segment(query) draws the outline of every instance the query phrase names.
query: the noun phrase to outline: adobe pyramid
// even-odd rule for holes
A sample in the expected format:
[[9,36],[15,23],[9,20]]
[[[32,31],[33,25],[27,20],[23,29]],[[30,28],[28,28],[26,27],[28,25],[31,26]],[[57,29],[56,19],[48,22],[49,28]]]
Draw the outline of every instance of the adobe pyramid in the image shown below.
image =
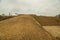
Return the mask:
[[43,29],[41,25],[37,22],[33,16],[29,15],[22,15],[9,19],[5,20],[0,22],[0,39],[3,40],[55,40],[53,36],[48,33],[48,32]]

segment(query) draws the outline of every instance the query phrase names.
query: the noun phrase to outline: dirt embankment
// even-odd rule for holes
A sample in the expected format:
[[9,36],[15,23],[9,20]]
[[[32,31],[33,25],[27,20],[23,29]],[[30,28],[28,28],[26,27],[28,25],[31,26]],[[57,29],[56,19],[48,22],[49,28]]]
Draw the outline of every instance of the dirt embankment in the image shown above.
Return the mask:
[[51,17],[41,16],[34,16],[39,23],[43,26],[60,26],[60,20],[59,19],[55,17]]
[[34,16],[35,19],[41,24],[43,28],[49,32],[55,37],[59,40],[60,40],[60,19],[56,18],[57,17],[52,17],[40,16],[39,17],[37,16],[38,17]]
[[2,21],[8,19],[15,17],[16,16],[0,16],[0,21]]
[[38,24],[36,20],[35,20],[33,16],[26,15],[23,15],[19,16],[6,20],[0,22],[0,39],[3,40],[55,40],[55,39],[51,34],[50,36],[50,32],[49,34],[46,30],[43,29],[41,25]]

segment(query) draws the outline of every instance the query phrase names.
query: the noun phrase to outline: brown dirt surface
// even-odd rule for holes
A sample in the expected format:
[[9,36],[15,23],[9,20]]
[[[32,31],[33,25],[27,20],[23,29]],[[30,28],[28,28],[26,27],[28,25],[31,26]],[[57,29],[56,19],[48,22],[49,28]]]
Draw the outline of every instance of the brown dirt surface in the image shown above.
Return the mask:
[[46,30],[45,31],[42,27],[36,20],[33,16],[29,15],[22,15],[9,19],[2,21],[0,21],[0,40],[55,40],[55,39],[51,34],[50,36],[50,32],[49,34]]
[[60,27],[56,26],[43,26],[44,30],[45,29],[49,32],[55,37],[59,37],[60,39]]
[[16,16],[0,16],[0,21],[2,21],[8,19],[15,17]]
[[36,17],[35,15],[34,17],[42,26],[45,30],[49,32],[55,37],[59,40],[60,40],[60,19],[56,17],[53,17],[49,16],[51,17],[47,16],[38,16]]
[[34,16],[39,23],[43,26],[60,26],[60,19],[56,18],[57,17],[53,17],[43,16],[36,16],[38,17]]
[[48,16],[39,16],[33,15],[34,18],[41,24],[43,28],[49,32],[55,37],[59,40],[60,40],[60,19],[56,17]]

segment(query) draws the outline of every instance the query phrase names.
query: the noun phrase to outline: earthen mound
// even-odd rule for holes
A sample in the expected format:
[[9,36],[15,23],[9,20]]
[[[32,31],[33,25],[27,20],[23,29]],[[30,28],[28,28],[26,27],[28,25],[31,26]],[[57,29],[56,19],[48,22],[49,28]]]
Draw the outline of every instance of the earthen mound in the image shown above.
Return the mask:
[[17,16],[17,17],[6,20],[0,22],[0,39],[3,40],[55,40],[53,36],[51,36],[48,32],[43,29],[41,25],[40,26],[36,20],[35,20],[33,16],[25,15],[20,15],[22,16]]

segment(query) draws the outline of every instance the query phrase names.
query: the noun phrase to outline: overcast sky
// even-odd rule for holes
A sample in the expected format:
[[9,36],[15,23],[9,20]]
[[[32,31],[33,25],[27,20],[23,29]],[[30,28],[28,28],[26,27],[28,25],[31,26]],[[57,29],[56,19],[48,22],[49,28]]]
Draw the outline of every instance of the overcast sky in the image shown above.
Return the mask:
[[54,16],[58,14],[60,14],[60,0],[0,0],[0,14],[4,14],[8,15],[9,13],[9,12],[13,14],[14,16],[15,13],[19,13],[17,14],[21,13],[19,14],[26,13],[28,14],[28,13],[32,14],[43,15],[50,16]]

